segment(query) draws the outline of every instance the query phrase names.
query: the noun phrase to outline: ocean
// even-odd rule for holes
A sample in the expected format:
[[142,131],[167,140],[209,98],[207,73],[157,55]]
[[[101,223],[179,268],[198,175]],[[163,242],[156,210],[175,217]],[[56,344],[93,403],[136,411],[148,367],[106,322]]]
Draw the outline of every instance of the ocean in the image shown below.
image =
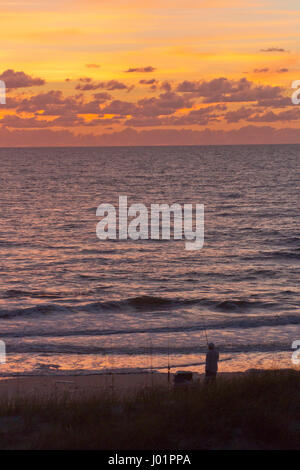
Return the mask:
[[[154,370],[165,371],[169,363],[172,372],[184,369],[203,372],[207,339],[216,344],[220,352],[220,371],[240,371],[255,368],[300,367],[292,363],[292,342],[300,339],[300,145],[253,145],[247,146],[128,147],[98,148],[1,148],[0,153],[1,173],[0,264],[0,339],[6,343],[6,364],[0,364],[0,376],[56,374],[93,374],[107,371],[136,372]],[[99,240],[96,235],[96,208],[102,203],[118,204],[119,195],[127,195],[129,204],[178,203],[205,204],[205,240],[202,250],[186,251],[184,240]]]

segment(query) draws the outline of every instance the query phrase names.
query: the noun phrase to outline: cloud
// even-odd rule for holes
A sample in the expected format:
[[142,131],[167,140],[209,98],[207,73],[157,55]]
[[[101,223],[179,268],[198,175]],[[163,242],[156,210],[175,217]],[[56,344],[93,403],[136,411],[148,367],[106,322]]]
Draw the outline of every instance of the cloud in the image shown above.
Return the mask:
[[35,95],[28,98],[23,99],[18,102],[17,108],[20,110],[18,111],[35,112],[53,105],[65,105],[63,98],[62,92],[58,90],[52,90],[47,92],[46,92]]
[[257,103],[254,104],[255,107],[269,107],[280,108],[293,105],[292,104],[291,99],[291,97],[279,96],[278,97],[270,98],[264,98],[258,99]]
[[11,147],[15,147],[17,141],[22,147],[31,146],[119,146],[128,146],[179,145],[225,145],[258,144],[300,144],[300,129],[285,128],[281,129],[276,129],[270,126],[261,126],[249,125],[241,128],[227,131],[221,130],[212,130],[207,128],[203,130],[182,129],[165,129],[137,130],[130,128],[120,131],[101,134],[75,134],[67,130],[34,129],[16,130],[12,130],[5,128],[0,128],[0,140],[2,146]]
[[37,86],[41,86],[45,84],[45,80],[38,78],[34,78],[27,74],[22,71],[14,71],[13,69],[9,69],[5,71],[0,75],[0,80],[4,81],[8,89],[12,89],[19,88]]
[[280,113],[275,113],[272,111],[267,111],[261,114],[256,114],[248,118],[247,120],[251,122],[268,122],[289,121],[287,122],[298,120],[300,119],[300,109],[296,107],[292,109],[288,110],[279,112]]
[[107,114],[115,114],[123,116],[135,114],[137,112],[137,108],[136,104],[129,102],[117,100],[113,100],[113,101],[101,109],[101,111],[102,115]]
[[99,64],[95,64],[91,63],[92,64],[86,64],[85,66],[88,68],[100,68],[100,65]]
[[148,118],[153,118],[158,116],[169,115],[182,108],[192,108],[193,102],[190,97],[182,96],[173,92],[167,92],[165,93],[161,93],[158,97],[144,98],[135,103],[129,102],[127,101],[115,100],[101,108],[101,114],[115,114],[121,116],[130,116],[133,118],[139,118],[143,119]]
[[268,68],[262,68],[260,69],[254,69],[254,71],[252,72],[257,73],[266,73],[270,71],[270,69]]
[[125,83],[115,80],[111,80],[104,82],[93,82],[91,78],[87,77],[88,78],[83,78],[79,79],[80,83],[76,87],[77,90],[87,91],[101,89],[105,89],[110,91],[117,90],[125,90],[130,91],[135,87],[132,85],[126,85]]
[[282,48],[274,47],[269,47],[271,48],[264,49],[260,49],[261,52],[288,52],[288,51]]
[[136,72],[141,73],[148,73],[152,72],[156,70],[157,69],[151,66],[146,66],[148,67],[142,67],[130,68],[124,72],[128,73],[132,73]]
[[50,116],[69,116],[79,114],[97,114],[101,111],[99,106],[112,99],[111,95],[106,92],[97,93],[93,95],[93,99],[86,101],[83,100],[82,94],[64,97],[61,91],[57,90],[50,90],[52,91],[42,93],[23,99],[14,99],[10,106],[14,105],[18,112],[38,113]]
[[232,80],[222,77],[207,81],[184,81],[177,86],[177,91],[185,93],[191,93],[195,96],[202,97],[204,103],[219,102],[250,102],[265,99],[276,98],[280,96],[282,90],[280,86],[258,85],[244,78],[237,80]]
[[38,128],[49,127],[49,124],[45,121],[39,121],[35,118],[22,118],[15,115],[8,115],[6,116],[0,120],[0,123],[2,127],[23,128]]
[[156,117],[134,117],[127,120],[123,123],[127,126],[136,127],[158,127],[162,125],[163,125],[163,120],[155,116]]
[[225,118],[228,123],[235,123],[241,121],[239,120],[244,120],[251,116],[254,112],[253,108],[249,108],[243,107],[235,111],[231,111],[226,113]]
[[139,82],[140,84],[145,85],[150,85],[150,89],[154,91],[158,89],[168,92],[172,91],[172,86],[170,82],[166,81],[161,82],[161,84],[158,80],[154,79],[145,80],[147,79],[141,79]]
[[158,82],[156,81],[158,80],[154,79],[145,80],[147,79],[142,79],[138,82],[141,84],[148,85],[152,85],[156,83]]
[[[266,73],[272,71],[268,68],[262,68],[260,69],[254,69],[253,72],[256,73]],[[282,68],[278,70],[275,71],[278,73],[285,73],[289,71],[287,68]]]
[[164,116],[160,116],[147,117],[141,116],[137,118],[132,118],[126,121],[125,124],[126,125],[134,127],[156,127],[160,126],[199,125],[206,125],[210,122],[216,121],[220,120],[221,115],[217,112],[226,110],[226,106],[222,105],[217,105],[215,106],[210,106],[203,108],[193,110],[186,114],[181,116],[172,115]]
[[255,108],[247,108],[243,107],[235,111],[231,111],[226,113],[224,117],[228,123],[236,123],[242,120],[245,120],[249,122],[265,123],[270,122],[288,122],[298,120],[300,119],[300,109],[296,107],[288,110],[282,111],[276,113],[272,111],[267,110],[262,112],[256,112]]
[[105,92],[101,92],[97,93],[93,94],[93,95],[95,99],[103,101],[107,101],[112,99],[112,97],[109,93]]
[[172,114],[177,110],[184,108],[192,108],[193,102],[189,97],[183,96],[177,93],[173,92],[160,93],[159,97],[145,98],[138,101],[138,113],[137,115],[150,117],[151,116],[167,115]]
[[99,118],[87,121],[82,117],[78,116],[75,114],[66,114],[65,115],[56,117],[56,118],[51,120],[41,119],[37,119],[36,117],[26,118],[21,117],[14,115],[6,115],[4,118],[0,119],[0,125],[2,128],[25,129],[29,129],[61,127],[63,128],[70,127],[74,128],[76,126],[95,126],[119,123],[120,120],[116,118]]
[[170,92],[172,89],[172,85],[169,83],[171,82],[165,81],[161,83],[160,88],[165,91],[168,92]]
[[[101,128],[116,129],[115,125],[122,129],[130,128],[132,132],[138,129],[137,142],[144,137],[146,143],[150,134],[143,134],[144,131],[169,131],[175,145],[179,141],[171,131],[186,136],[190,126],[194,128],[189,130],[194,132],[198,126],[207,127],[215,123],[225,123],[234,124],[244,120],[261,128],[262,123],[293,122],[300,119],[300,108],[292,106],[290,96],[283,96],[284,89],[278,86],[258,84],[245,78],[234,80],[223,77],[207,80],[184,81],[179,83],[158,80],[150,77],[136,81],[140,84],[148,86],[143,97],[130,100],[115,99],[110,92],[114,90],[129,91],[132,87],[118,80],[96,81],[89,77],[82,77],[77,82],[77,92],[72,95],[65,95],[59,90],[50,90],[35,94],[15,93],[13,97],[7,97],[7,109],[16,111],[14,115],[7,114],[0,121],[0,129],[16,130],[37,130],[41,132],[47,129],[66,128],[73,128],[75,141],[80,129],[94,127],[101,138],[106,139],[99,134]],[[149,96],[148,92],[153,86],[158,92]],[[239,109],[229,103],[244,103]],[[133,134],[128,133],[125,140],[129,142]],[[92,92],[86,94],[86,89]],[[117,136],[117,131],[112,133]],[[156,136],[163,134],[152,134]]]

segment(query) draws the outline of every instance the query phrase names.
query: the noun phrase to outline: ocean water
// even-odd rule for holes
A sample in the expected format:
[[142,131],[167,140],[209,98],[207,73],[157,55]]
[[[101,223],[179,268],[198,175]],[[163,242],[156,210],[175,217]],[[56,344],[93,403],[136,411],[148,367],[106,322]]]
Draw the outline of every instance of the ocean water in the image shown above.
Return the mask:
[[[6,343],[7,363],[0,365],[0,376],[23,374],[83,374],[103,372],[108,370],[137,371],[153,369],[165,371],[169,361],[172,371],[185,368],[202,372],[207,339],[217,344],[221,355],[220,371],[275,367],[293,367],[291,342],[300,338],[300,145],[254,146],[90,148],[48,148],[0,149],[1,176],[0,195],[1,212],[0,223],[0,339]],[[103,202],[117,204],[119,195],[127,195],[130,203],[203,203],[205,207],[205,242],[202,251],[186,251],[183,241],[100,241],[96,236],[96,207]]]

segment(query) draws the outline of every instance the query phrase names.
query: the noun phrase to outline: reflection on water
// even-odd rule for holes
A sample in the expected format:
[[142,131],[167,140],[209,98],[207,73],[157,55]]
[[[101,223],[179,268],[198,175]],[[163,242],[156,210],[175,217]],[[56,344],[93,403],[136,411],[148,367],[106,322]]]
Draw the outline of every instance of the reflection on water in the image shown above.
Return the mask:
[[[0,232],[0,311],[1,337],[7,344],[8,363],[1,366],[0,375],[18,372],[33,373],[76,371],[81,373],[106,369],[149,368],[150,343],[153,366],[160,369],[166,366],[168,353],[174,366],[194,363],[193,370],[201,370],[206,346],[204,328],[210,339],[218,344],[224,362],[220,363],[220,370],[243,370],[255,367],[291,367],[291,342],[300,338],[299,293],[300,252],[299,189],[300,146],[294,145],[283,146],[168,147],[138,148],[0,149],[1,173],[0,201],[1,205]],[[130,203],[205,203],[205,244],[202,250],[189,252],[184,249],[184,241],[99,241],[96,236],[96,208],[102,201],[117,205],[119,195],[127,195]]]

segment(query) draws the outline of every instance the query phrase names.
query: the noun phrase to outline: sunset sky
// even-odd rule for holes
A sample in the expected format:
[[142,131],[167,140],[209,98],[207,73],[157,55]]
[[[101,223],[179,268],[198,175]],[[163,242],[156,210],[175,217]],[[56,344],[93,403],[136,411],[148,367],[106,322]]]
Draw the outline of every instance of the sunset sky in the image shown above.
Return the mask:
[[300,78],[300,15],[299,0],[203,0],[153,0],[149,1],[127,0],[51,0],[5,1],[1,1],[1,56],[0,79],[5,82],[7,89],[6,105],[0,105],[0,146],[47,145],[125,145],[265,143],[300,143],[300,107],[291,103],[291,83]]

